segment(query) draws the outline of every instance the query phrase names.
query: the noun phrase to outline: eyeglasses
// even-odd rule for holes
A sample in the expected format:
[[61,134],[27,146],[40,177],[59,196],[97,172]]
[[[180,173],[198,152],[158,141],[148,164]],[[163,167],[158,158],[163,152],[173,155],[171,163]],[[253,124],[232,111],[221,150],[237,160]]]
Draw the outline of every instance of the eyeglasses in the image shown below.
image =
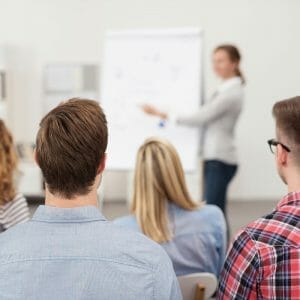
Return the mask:
[[288,152],[291,152],[291,150],[289,149],[290,148],[280,142],[275,140],[276,139],[271,139],[267,141],[269,146],[272,153],[274,153],[277,151],[275,150],[278,145],[281,145],[283,149],[284,149]]

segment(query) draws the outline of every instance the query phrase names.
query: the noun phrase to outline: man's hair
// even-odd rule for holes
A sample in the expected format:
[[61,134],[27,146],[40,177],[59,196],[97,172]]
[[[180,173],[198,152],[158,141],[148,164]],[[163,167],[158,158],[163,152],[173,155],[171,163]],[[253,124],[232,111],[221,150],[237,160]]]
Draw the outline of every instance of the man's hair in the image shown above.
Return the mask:
[[297,146],[300,146],[300,95],[292,98],[280,101],[276,103],[273,107],[273,115],[275,118],[277,127],[287,138],[290,142]]
[[41,121],[36,140],[36,158],[44,177],[45,182],[50,192],[61,196],[68,199],[73,198],[78,195],[84,195],[88,193],[95,180],[100,163],[104,157],[107,146],[108,135],[106,118],[101,108],[97,102],[92,100],[73,98],[59,105],[48,113]]

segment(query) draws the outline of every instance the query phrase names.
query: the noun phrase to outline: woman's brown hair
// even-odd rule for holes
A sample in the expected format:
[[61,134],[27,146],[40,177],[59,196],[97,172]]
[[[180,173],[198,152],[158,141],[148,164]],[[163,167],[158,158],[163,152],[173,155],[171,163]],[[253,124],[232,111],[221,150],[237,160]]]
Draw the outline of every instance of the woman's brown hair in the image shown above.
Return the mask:
[[229,44],[224,44],[215,48],[214,52],[221,50],[225,51],[228,55],[231,62],[236,63],[237,66],[235,71],[237,76],[241,78],[243,85],[246,81],[245,80],[245,78],[241,70],[240,69],[239,64],[241,60],[241,55],[237,47],[233,45]]
[[14,172],[17,166],[17,156],[16,151],[14,145],[12,136],[10,132],[7,128],[2,120],[0,120],[0,205],[3,205],[8,202],[14,199],[16,193],[15,189],[14,180]]

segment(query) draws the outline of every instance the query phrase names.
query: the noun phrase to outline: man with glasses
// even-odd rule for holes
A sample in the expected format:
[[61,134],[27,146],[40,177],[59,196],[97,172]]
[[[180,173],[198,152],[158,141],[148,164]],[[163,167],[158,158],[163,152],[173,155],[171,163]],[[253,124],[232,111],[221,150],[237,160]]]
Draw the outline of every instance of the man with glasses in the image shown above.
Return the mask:
[[300,299],[300,96],[277,102],[273,108],[273,113],[276,123],[276,138],[268,141],[271,150],[275,155],[275,159],[279,175],[288,188],[288,193],[278,204],[273,212],[251,223],[238,234],[233,243],[226,259],[220,279],[217,299]]

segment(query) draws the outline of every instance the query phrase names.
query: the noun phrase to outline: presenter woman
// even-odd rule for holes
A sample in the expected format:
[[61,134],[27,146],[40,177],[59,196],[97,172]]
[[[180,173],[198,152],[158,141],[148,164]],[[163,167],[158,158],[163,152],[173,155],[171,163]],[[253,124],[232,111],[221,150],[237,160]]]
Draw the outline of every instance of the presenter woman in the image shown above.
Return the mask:
[[220,85],[209,101],[197,110],[199,111],[192,112],[188,115],[172,115],[167,112],[161,111],[155,107],[148,105],[142,107],[145,113],[156,116],[164,120],[175,121],[178,125],[198,127],[204,127],[204,132],[203,156],[204,158],[204,199],[209,204],[214,204],[220,207],[226,217],[226,197],[228,185],[236,173],[238,166],[236,149],[235,144],[235,130],[236,124],[242,109],[244,96],[243,87],[245,81],[240,69],[239,65],[241,58],[239,51],[234,45],[221,45],[216,48],[213,53],[213,67],[215,74],[223,81]]

